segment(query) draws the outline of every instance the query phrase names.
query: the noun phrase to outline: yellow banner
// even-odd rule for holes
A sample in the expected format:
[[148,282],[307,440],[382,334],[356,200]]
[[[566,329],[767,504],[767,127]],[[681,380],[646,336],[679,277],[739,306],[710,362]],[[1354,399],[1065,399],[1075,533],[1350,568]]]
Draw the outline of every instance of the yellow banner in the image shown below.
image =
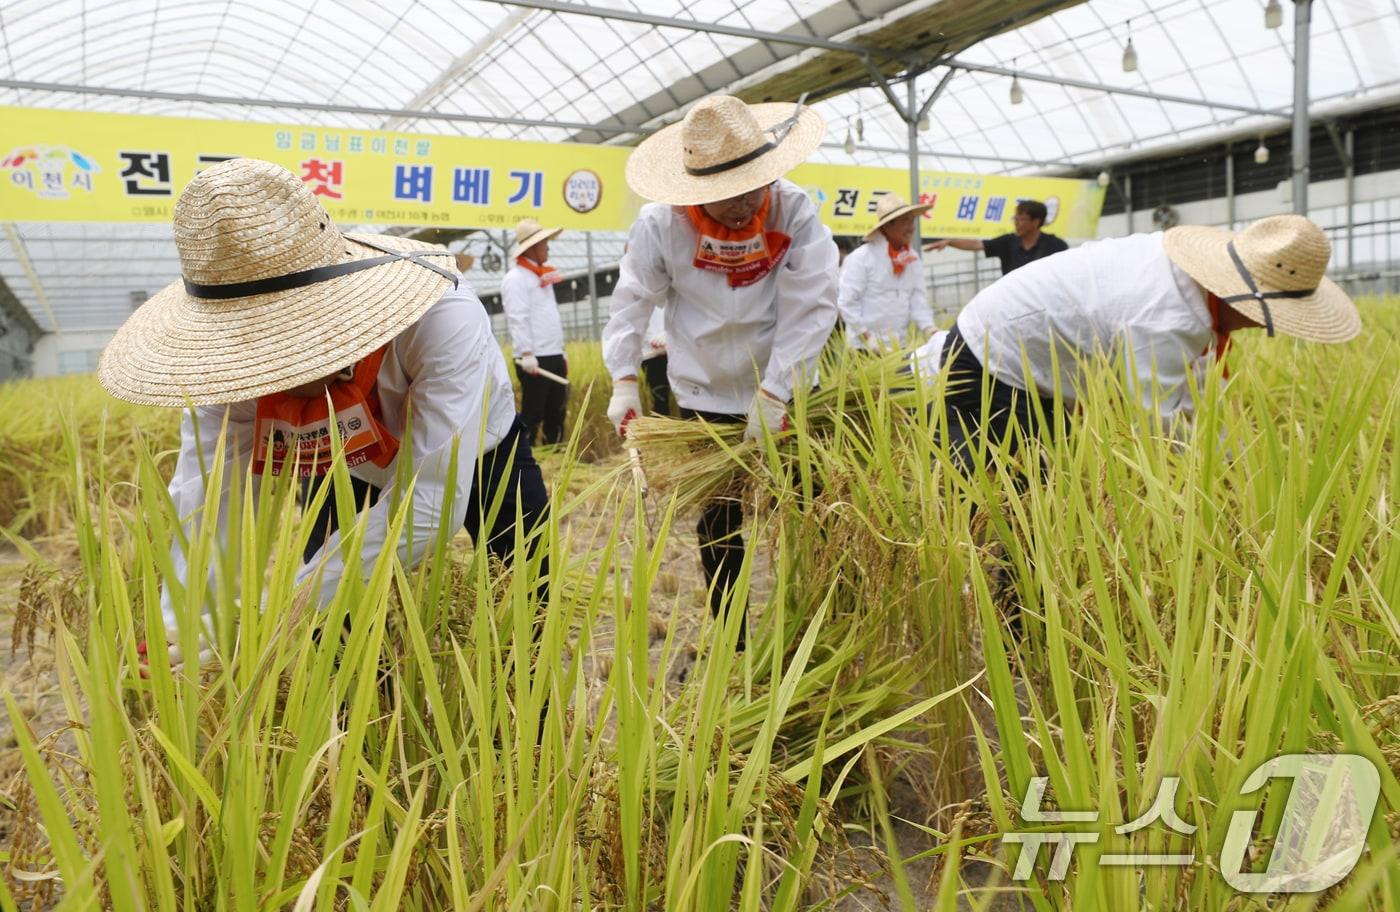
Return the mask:
[[640,203],[622,179],[629,148],[539,143],[454,136],[6,107],[0,107],[0,221],[169,222],[180,190],[199,171],[228,157],[254,157],[278,163],[306,181],[338,223],[508,228],[524,217],[575,230],[620,230],[631,224]]
[[[308,183],[334,218],[344,225],[367,223],[441,227],[508,228],[526,216],[571,230],[626,231],[642,203],[625,185],[624,168],[630,149],[624,147],[497,140],[457,136],[9,107],[0,109],[0,221],[169,222],[180,190],[200,170],[232,156],[255,157],[279,163]],[[1009,231],[1018,199],[1038,199],[1049,207],[1046,230],[1065,237],[1094,237],[1105,192],[1092,181],[921,172],[921,201],[935,204],[922,223],[923,236],[991,237]],[[908,176],[905,170],[810,164],[797,167],[788,177],[805,188],[820,208],[822,219],[836,234],[859,235],[873,227],[876,201],[886,191],[908,195]]]
[[[1010,232],[1017,204],[1020,200],[1040,200],[1048,207],[1044,231],[1066,238],[1094,238],[1106,191],[1091,180],[973,175],[935,171],[920,171],[920,203],[933,203],[933,208],[924,215],[919,229],[924,239],[942,237],[988,238]],[[905,170],[817,164],[804,164],[793,170],[787,177],[804,188],[820,208],[823,222],[837,235],[863,235],[872,229],[876,222],[875,211],[880,196],[890,192],[909,198],[909,173]]]

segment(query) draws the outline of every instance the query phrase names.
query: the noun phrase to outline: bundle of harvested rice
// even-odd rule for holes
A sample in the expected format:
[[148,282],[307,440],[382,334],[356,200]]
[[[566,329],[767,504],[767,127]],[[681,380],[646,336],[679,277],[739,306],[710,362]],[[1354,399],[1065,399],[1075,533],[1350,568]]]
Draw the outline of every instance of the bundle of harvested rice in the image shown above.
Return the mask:
[[888,427],[890,422],[918,420],[948,383],[944,372],[916,372],[908,351],[893,351],[876,355],[835,347],[823,354],[818,371],[821,382],[809,391],[799,391],[789,411],[790,428],[771,435],[773,449],[760,441],[744,440],[744,424],[721,424],[654,416],[638,418],[628,424],[628,445],[640,449],[648,483],[653,489],[675,497],[681,509],[730,492],[736,495],[757,482],[778,481],[797,455],[810,447],[821,449],[832,436],[854,434],[866,440],[872,427]]

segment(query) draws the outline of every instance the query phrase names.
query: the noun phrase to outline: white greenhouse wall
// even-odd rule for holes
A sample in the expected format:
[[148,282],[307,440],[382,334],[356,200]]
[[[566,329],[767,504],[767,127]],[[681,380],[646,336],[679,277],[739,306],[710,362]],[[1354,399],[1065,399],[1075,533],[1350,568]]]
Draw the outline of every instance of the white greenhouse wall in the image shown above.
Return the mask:
[[[1355,179],[1354,230],[1349,252],[1346,236],[1345,181],[1335,179],[1310,186],[1310,216],[1327,230],[1334,246],[1332,274],[1342,276],[1348,273],[1383,273],[1387,278],[1383,290],[1400,281],[1400,171],[1363,175]],[[978,254],[951,250],[924,255],[935,311],[944,324],[976,293],[1001,275],[997,262]],[[73,331],[41,336],[34,345],[33,370],[36,377],[94,371],[101,351],[112,337],[113,330]],[[1292,211],[1287,183],[1274,190],[1241,195],[1236,198],[1236,225],[1241,227],[1253,219]],[[560,307],[567,336],[572,339],[593,338],[606,320],[610,298],[600,298],[596,325],[592,306],[586,300]],[[1225,225],[1228,220],[1228,202],[1222,198],[1174,205],[1183,224]],[[1101,218],[1098,237],[1120,236],[1129,233],[1128,215],[1121,213]],[[1152,231],[1152,207],[1133,211],[1133,231]],[[495,315],[492,323],[498,337],[507,342],[503,315]]]
[[[1346,235],[1345,180],[1334,180],[1311,184],[1309,194],[1310,216],[1327,231],[1334,247],[1330,273],[1341,280],[1353,273],[1365,275],[1363,280],[1347,283],[1354,293],[1390,293],[1400,289],[1400,172],[1392,171],[1359,176],[1354,180],[1353,235],[1350,254]],[[964,304],[981,289],[1001,276],[998,262],[975,253],[950,250],[924,255],[936,317],[943,324],[949,323]],[[1236,228],[1265,216],[1293,211],[1287,184],[1277,189],[1236,196]],[[1226,225],[1229,215],[1225,197],[1174,205],[1182,224]],[[1129,233],[1127,215],[1120,213],[1100,219],[1098,238],[1121,236]],[[1152,232],[1152,212],[1156,205],[1133,211],[1133,232]]]
[[95,372],[101,351],[112,338],[114,330],[99,331],[68,331],[43,335],[36,342],[34,354],[34,372],[36,376],[52,376],[64,374]]
[[[1358,226],[1355,231],[1354,262],[1348,264],[1345,235],[1346,215],[1345,180],[1335,180],[1311,184],[1309,190],[1310,217],[1329,231],[1334,246],[1332,271],[1394,265],[1400,257],[1400,172],[1392,171],[1365,175],[1355,178],[1354,223]],[[1235,218],[1238,227],[1259,218],[1292,211],[1291,186],[1285,182],[1276,189],[1237,196]],[[1174,205],[1183,224],[1225,225],[1229,218],[1227,200],[1223,198]],[[1121,213],[1100,219],[1099,237],[1121,236],[1130,233],[1126,214]],[[1153,231],[1151,206],[1134,210],[1132,231]]]

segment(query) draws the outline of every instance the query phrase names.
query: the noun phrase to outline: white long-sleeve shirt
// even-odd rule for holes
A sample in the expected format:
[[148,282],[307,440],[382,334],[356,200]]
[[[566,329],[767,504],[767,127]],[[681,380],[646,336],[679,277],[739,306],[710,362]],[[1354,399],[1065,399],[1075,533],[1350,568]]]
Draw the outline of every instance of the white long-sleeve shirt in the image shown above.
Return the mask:
[[1154,397],[1163,418],[1192,410],[1187,374],[1195,370],[1215,336],[1205,296],[1199,285],[1167,257],[1161,232],[1098,241],[1034,262],[1012,272],[979,293],[957,317],[957,326],[971,352],[995,378],[1019,389],[1026,389],[1023,349],[1038,393],[1052,395],[1057,377],[1064,398],[1073,400],[1079,376],[1081,357],[1099,354],[1122,358],[1129,388],[1148,411],[1154,409]]
[[[904,344],[911,322],[925,336],[932,330],[934,323],[932,309],[924,284],[924,268],[921,258],[909,263],[899,275],[895,275],[889,255],[889,243],[883,235],[878,235],[848,254],[841,266],[838,305],[845,325],[848,344],[857,349],[897,346]],[[861,338],[866,332],[872,337],[868,343]]]
[[830,334],[837,315],[837,251],[830,232],[819,220],[817,208],[800,188],[784,179],[774,183],[766,230],[787,234],[793,241],[781,263],[760,281],[744,287],[729,287],[726,274],[694,268],[698,234],[683,208],[649,203],[632,227],[602,340],[605,363],[613,379],[636,374],[642,357],[647,326],[654,308],[665,305],[669,376],[678,404],[691,409],[729,414],[746,414],[759,385],[778,399],[789,400],[798,380],[809,381],[817,357]]
[[539,276],[516,263],[506,274],[501,285],[502,306],[506,315],[514,355],[532,354],[537,357],[563,354],[564,350],[564,336],[561,318],[553,286],[541,287]]
[[645,332],[642,359],[647,360],[666,354],[665,315],[665,307],[658,307],[653,311]]
[[[449,529],[459,527],[465,522],[477,455],[495,448],[509,431],[515,416],[514,398],[503,355],[492,334],[489,318],[476,294],[463,282],[448,291],[421,318],[390,342],[377,377],[382,422],[400,441],[399,456],[385,468],[368,461],[349,469],[351,474],[382,489],[376,505],[370,507],[360,560],[367,574],[385,546],[400,459],[411,457],[414,475],[412,525],[398,546],[399,559],[408,567],[417,562],[435,540],[447,495],[447,475],[454,448],[458,455]],[[169,491],[188,532],[200,521],[207,486],[199,461],[200,447],[210,461],[221,457],[214,451],[226,416],[228,424],[223,454],[225,485],[218,502],[219,542],[225,543],[230,474],[247,472],[252,456],[257,400],[224,405],[201,406],[185,413],[181,429],[181,449]],[[330,601],[344,572],[337,535],[330,536],[310,562],[298,569],[298,585],[320,570],[320,602]],[[177,539],[172,548],[174,578],[184,584],[187,574],[185,557]],[[162,609],[167,627],[175,630],[176,622],[168,592],[162,592]],[[403,437],[411,406],[412,441]],[[250,476],[256,487],[260,476]]]

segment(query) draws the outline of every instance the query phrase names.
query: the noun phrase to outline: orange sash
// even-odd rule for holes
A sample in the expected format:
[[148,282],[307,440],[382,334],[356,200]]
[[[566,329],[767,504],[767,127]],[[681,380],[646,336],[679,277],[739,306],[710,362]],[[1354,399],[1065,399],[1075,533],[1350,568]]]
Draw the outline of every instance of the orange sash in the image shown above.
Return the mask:
[[[1212,323],[1214,338],[1213,344],[1209,345],[1202,351],[1202,355],[1210,353],[1213,349],[1215,360],[1219,361],[1223,360],[1230,346],[1230,332],[1221,328],[1221,308],[1225,306],[1219,297],[1212,293],[1207,292],[1207,304]],[[1223,371],[1223,376],[1228,378],[1230,373],[1227,366]]]
[[748,224],[740,229],[731,229],[709,216],[701,206],[686,206],[686,212],[699,235],[693,267],[727,274],[729,287],[743,287],[760,281],[780,263],[791,243],[791,237],[783,233],[765,231],[764,227],[771,201],[771,192],[765,192],[764,201]]
[[377,376],[388,345],[356,363],[351,380],[330,383],[326,394],[309,398],[296,397],[284,392],[260,397],[257,402],[253,471],[261,476],[266,468],[274,475],[280,474],[284,466],[294,463],[299,477],[323,476],[330,469],[332,452],[330,428],[332,406],[347,465],[354,466],[369,461],[386,468],[398,452],[399,442],[381,422],[381,409],[377,389]]
[[539,279],[541,289],[563,281],[563,276],[556,268],[548,264],[537,264],[522,255],[516,258],[517,264],[535,274]]
[[907,244],[897,247],[892,243],[888,243],[888,252],[894,274],[899,277],[908,265],[916,261],[919,257]]

